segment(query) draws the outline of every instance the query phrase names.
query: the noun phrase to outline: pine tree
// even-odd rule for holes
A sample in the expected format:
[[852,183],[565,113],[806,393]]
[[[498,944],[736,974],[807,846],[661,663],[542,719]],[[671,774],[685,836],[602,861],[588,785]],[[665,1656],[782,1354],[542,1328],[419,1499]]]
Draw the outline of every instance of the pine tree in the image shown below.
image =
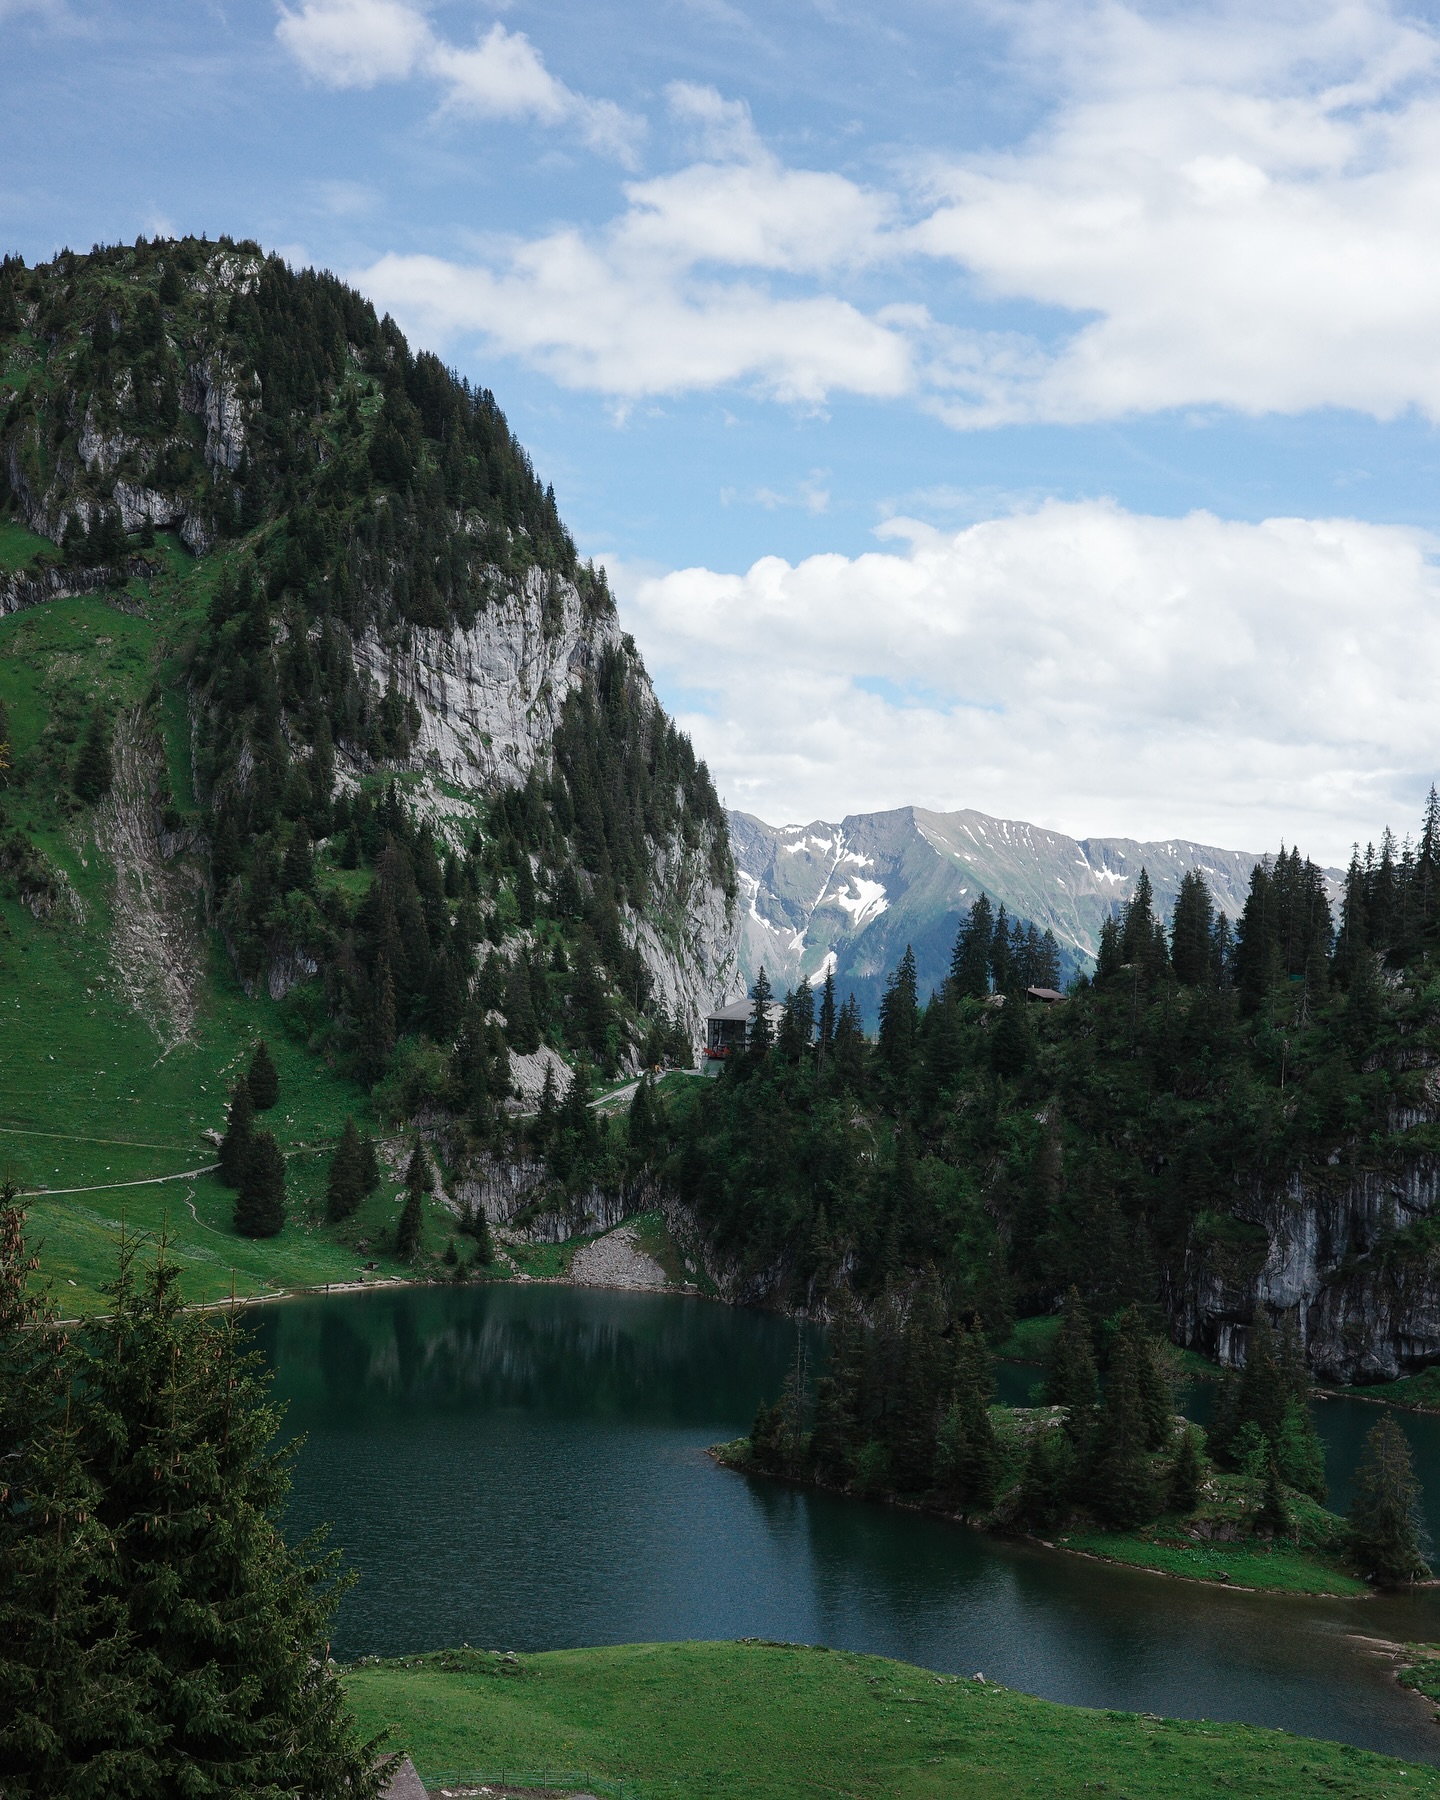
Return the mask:
[[1328,1489],[1324,1449],[1307,1405],[1302,1401],[1291,1400],[1287,1406],[1275,1444],[1275,1451],[1281,1475],[1286,1485],[1321,1503],[1325,1501]]
[[1170,1467],[1166,1502],[1169,1512],[1184,1515],[1193,1512],[1198,1503],[1204,1476],[1198,1429],[1189,1424],[1180,1436]]
[[279,1097],[279,1078],[263,1038],[257,1045],[247,1073],[247,1081],[256,1112],[268,1111],[274,1107]]
[[372,1085],[383,1075],[396,1044],[396,994],[390,961],[383,954],[378,961],[362,1023],[359,1044],[359,1070],[362,1080]]
[[817,1024],[816,1047],[817,1063],[823,1066],[833,1042],[836,1024],[836,1009],[833,971],[827,962]]
[[751,991],[752,1007],[748,1048],[755,1057],[762,1058],[766,1055],[770,1042],[770,1025],[768,1010],[772,1002],[772,988],[762,963]]
[[286,893],[297,890],[308,894],[314,887],[314,863],[310,835],[302,819],[294,826],[282,865],[281,890]]
[[1400,1586],[1427,1577],[1430,1571],[1423,1554],[1420,1519],[1420,1486],[1414,1475],[1409,1445],[1399,1424],[1388,1411],[1366,1437],[1364,1457],[1356,1475],[1349,1521],[1353,1553],[1359,1566],[1379,1585]]
[[473,1234],[476,1244],[475,1260],[480,1265],[489,1267],[494,1262],[494,1249],[490,1225],[482,1206],[476,1205],[473,1216]]
[[239,1187],[254,1132],[254,1106],[246,1077],[241,1076],[234,1087],[228,1112],[227,1130],[218,1150],[219,1173],[223,1182],[234,1189]]
[[540,1035],[533,1006],[529,970],[524,954],[517,953],[512,964],[506,988],[505,1008],[506,1018],[506,1037],[511,1049],[522,1055],[535,1053],[540,1047]]
[[983,1332],[962,1330],[956,1333],[952,1398],[937,1435],[935,1484],[961,1506],[985,1510],[994,1504],[1001,1467],[1000,1451],[988,1409],[992,1386]]
[[367,1196],[380,1186],[381,1172],[375,1142],[368,1130],[363,1135],[360,1142],[360,1152],[359,1169],[362,1194]]
[[354,1214],[364,1197],[361,1142],[353,1117],[347,1116],[340,1140],[332,1156],[327,1177],[327,1218],[332,1222],[338,1222]]
[[94,804],[110,791],[113,779],[109,724],[103,711],[98,705],[91,712],[89,723],[78,754],[72,779],[72,787],[79,798],[88,804]]
[[1257,1518],[1258,1525],[1275,1537],[1287,1535],[1292,1528],[1292,1521],[1285,1497],[1278,1461],[1272,1450],[1267,1462],[1262,1506]]
[[916,963],[912,947],[908,943],[901,960],[889,979],[880,1003],[878,1046],[880,1060],[896,1087],[903,1087],[908,1077],[915,1057],[919,1026],[919,1016]]
[[991,1062],[996,1074],[1011,1079],[1019,1079],[1029,1067],[1033,1056],[1034,1045],[1025,1000],[1017,993],[1011,993],[999,1011],[1000,1015],[993,1028],[990,1042]]
[[994,992],[998,994],[1009,994],[1014,985],[1011,963],[1011,938],[1009,917],[1003,901],[997,910],[990,946],[990,977]]
[[417,1256],[422,1246],[423,1234],[423,1189],[411,1186],[409,1190],[397,1225],[396,1238],[396,1254],[403,1259],[410,1260]]
[[1208,985],[1212,978],[1214,918],[1214,908],[1206,880],[1198,870],[1191,869],[1182,878],[1172,917],[1171,938],[1171,957],[1176,979],[1185,985],[1195,987]]
[[1116,1339],[1107,1373],[1103,1402],[1096,1430],[1088,1487],[1088,1497],[1101,1518],[1118,1529],[1129,1529],[1153,1515],[1155,1504],[1154,1486],[1147,1454],[1147,1427],[1142,1397],[1142,1377],[1139,1348],[1132,1338],[1122,1334]]
[[242,1169],[234,1212],[234,1229],[242,1236],[260,1238],[276,1236],[282,1231],[285,1221],[286,1179],[285,1160],[273,1135],[268,1130],[257,1130],[253,1135]]
[[827,1369],[817,1386],[815,1421],[811,1441],[812,1460],[820,1480],[842,1485],[850,1478],[855,1450],[865,1353],[865,1327],[853,1296],[845,1289],[830,1326]]
[[407,1188],[423,1193],[433,1192],[434,1186],[433,1173],[421,1140],[417,1135],[413,1142],[411,1154],[405,1171],[404,1180]]
[[1067,1296],[1060,1328],[1053,1341],[1045,1389],[1045,1402],[1066,1408],[1066,1431],[1072,1442],[1079,1448],[1088,1441],[1099,1397],[1099,1387],[1090,1321],[1078,1290],[1072,1285]]
[[259,1355],[248,1347],[245,1327],[237,1315],[186,1312],[163,1240],[154,1266],[137,1273],[133,1244],[125,1246],[105,1317],[96,1320],[77,1375],[84,1401],[80,1440],[97,1486],[96,1521],[115,1548],[115,1565],[105,1585],[127,1605],[132,1664],[146,1681],[141,1714],[148,1734],[133,1781],[92,1790],[109,1794],[179,1794],[210,1800],[237,1793],[314,1795],[320,1800],[374,1796],[389,1773],[376,1765],[376,1745],[358,1742],[339,1681],[326,1659],[329,1618],[344,1587],[334,1558],[287,1547],[277,1525],[288,1490],[290,1454],[272,1447],[280,1419],[268,1404]]
[[655,1139],[656,1123],[652,1080],[645,1074],[637,1083],[628,1114],[628,1140],[631,1148],[642,1156],[648,1154]]
[[1118,1322],[1118,1333],[1129,1341],[1132,1346],[1147,1449],[1154,1451],[1167,1447],[1173,1434],[1174,1396],[1168,1373],[1163,1364],[1161,1346],[1145,1329],[1137,1307],[1132,1305],[1122,1313]]
[[70,1391],[76,1370],[73,1346],[56,1327],[48,1298],[33,1285],[39,1262],[25,1240],[25,1216],[12,1183],[0,1187],[0,1792],[51,1797],[141,1791],[147,1734],[141,1673],[131,1655],[126,1608],[110,1585],[115,1550],[110,1535],[95,1518],[100,1491],[80,1452],[76,1414],[84,1400]]

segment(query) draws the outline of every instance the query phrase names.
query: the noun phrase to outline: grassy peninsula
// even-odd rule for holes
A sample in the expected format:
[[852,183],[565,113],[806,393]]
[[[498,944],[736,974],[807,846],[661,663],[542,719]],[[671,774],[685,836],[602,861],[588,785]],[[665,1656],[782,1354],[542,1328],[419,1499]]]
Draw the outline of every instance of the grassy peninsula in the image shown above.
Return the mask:
[[409,1751],[422,1775],[522,1768],[571,1769],[626,1782],[625,1793],[671,1800],[811,1800],[816,1794],[910,1800],[962,1794],[969,1800],[1025,1800],[1092,1793],[1128,1796],[1128,1800],[1186,1800],[1203,1793],[1394,1800],[1440,1792],[1440,1772],[1344,1746],[1241,1725],[1171,1720],[1067,1707],[966,1678],[942,1675],[883,1658],[791,1645],[741,1642],[623,1646],[512,1657],[467,1649],[357,1666],[345,1676],[348,1699],[362,1733],[392,1727],[392,1746]]

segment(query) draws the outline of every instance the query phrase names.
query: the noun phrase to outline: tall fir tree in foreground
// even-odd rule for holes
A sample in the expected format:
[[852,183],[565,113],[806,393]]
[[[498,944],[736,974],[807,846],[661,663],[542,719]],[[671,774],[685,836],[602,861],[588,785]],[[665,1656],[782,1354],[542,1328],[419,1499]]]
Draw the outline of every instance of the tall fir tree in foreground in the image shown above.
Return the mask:
[[27,1287],[34,1267],[13,1192],[0,1190],[0,1768],[0,1792],[17,1800],[227,1800],[242,1794],[261,1800],[373,1800],[389,1775],[377,1742],[360,1741],[327,1653],[328,1624],[345,1582],[316,1539],[289,1548],[280,1527],[293,1451],[273,1448],[279,1417],[267,1403],[267,1378],[237,1316],[185,1311],[163,1240],[152,1265],[141,1267],[133,1239],[121,1244],[117,1277],[106,1289],[108,1310],[75,1341],[53,1328]]

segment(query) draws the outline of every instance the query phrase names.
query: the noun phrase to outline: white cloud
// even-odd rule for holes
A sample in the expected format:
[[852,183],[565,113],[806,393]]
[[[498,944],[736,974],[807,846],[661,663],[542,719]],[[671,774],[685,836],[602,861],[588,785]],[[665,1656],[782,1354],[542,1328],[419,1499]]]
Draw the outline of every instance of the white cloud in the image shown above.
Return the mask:
[[298,12],[282,6],[276,36],[311,77],[332,88],[369,88],[382,81],[404,79],[413,73],[433,47],[430,27],[422,11],[404,0],[305,0]]
[[[779,397],[815,403],[831,390],[910,397],[961,427],[1034,420],[1080,422],[1179,407],[1218,406],[1253,413],[1343,406],[1387,419],[1410,408],[1440,416],[1440,36],[1378,0],[1290,0],[1258,11],[1234,1],[1146,13],[1112,0],[1008,8],[1020,73],[1051,97],[1040,128],[1007,149],[917,161],[885,191],[834,170],[788,168],[762,142],[744,102],[683,81],[665,90],[672,124],[699,160],[625,188],[625,205],[605,226],[560,228],[443,275],[433,314],[449,331],[479,333],[566,383],[626,397],[749,382]],[[551,77],[526,39],[497,25],[469,51],[431,45],[425,65],[456,106],[510,107],[547,122],[563,118],[623,158],[636,142],[625,115],[572,95]],[[416,305],[439,265],[389,263],[379,273]],[[404,11],[388,0],[308,0],[297,21],[340,7]],[[353,66],[373,66],[374,56],[357,32]],[[1036,332],[1033,306],[1051,309],[1052,324]],[[816,322],[814,354],[796,337]]]
[[482,333],[493,348],[522,357],[568,387],[586,388],[630,399],[744,382],[782,401],[815,406],[837,389],[881,398],[902,395],[913,388],[912,351],[905,333],[831,295],[785,298],[751,282],[708,282],[686,273],[680,277],[658,260],[641,266],[627,259],[613,238],[594,245],[574,231],[563,231],[514,249],[500,267],[460,266],[435,257],[388,255],[354,278],[377,302],[431,342]]
[[902,520],[881,528],[893,547],[854,559],[822,554],[795,566],[767,557],[739,576],[698,569],[633,578],[614,570],[623,612],[662,688],[693,697],[680,713],[730,803],[779,822],[906,804],[968,805],[1078,833],[1178,834],[1251,850],[1297,841],[1314,856],[1343,861],[1351,840],[1410,825],[1438,762],[1432,672],[1440,657],[1440,543],[1415,530],[1340,520],[1279,519],[1242,525],[1199,513],[1177,520],[1139,516],[1102,503],[1052,504],[948,534]]
[[1051,351],[958,337],[936,382],[955,391],[949,414],[960,425],[1032,418],[1082,420],[1206,403],[1257,413],[1340,405],[1388,418],[1412,406],[1440,418],[1440,243],[1432,227],[1440,201],[1440,47],[1433,32],[1370,0],[1251,9],[1233,5],[1147,16],[1109,0],[1081,7],[1042,5],[1021,10],[1021,51],[1032,66],[1057,61],[1059,101],[1043,128],[1019,148],[935,167],[929,178],[939,204],[913,233],[917,248],[960,264],[995,296],[1037,302],[1094,317]]
[[874,259],[888,227],[893,204],[835,173],[787,170],[757,141],[745,107],[692,84],[670,89],[672,111],[703,126],[707,149],[732,159],[698,163],[666,176],[625,184],[628,208],[604,230],[589,235],[568,227],[496,252],[486,263],[467,266],[428,256],[389,255],[355,277],[375,299],[415,329],[449,341],[472,333],[543,368],[562,384],[633,398],[743,382],[784,401],[817,406],[834,390],[891,398],[914,390],[914,333],[928,323],[921,309],[881,309],[872,316],[838,295],[820,291],[778,292],[756,277],[812,275]]
[[446,109],[499,120],[531,120],[550,127],[573,123],[592,147],[630,166],[644,124],[610,102],[593,100],[574,92],[548,72],[538,51],[523,32],[510,32],[497,21],[467,49],[436,35],[423,7],[406,0],[305,0],[297,12],[282,4],[275,34],[311,77],[332,88],[370,88],[380,82],[424,75],[441,85]]

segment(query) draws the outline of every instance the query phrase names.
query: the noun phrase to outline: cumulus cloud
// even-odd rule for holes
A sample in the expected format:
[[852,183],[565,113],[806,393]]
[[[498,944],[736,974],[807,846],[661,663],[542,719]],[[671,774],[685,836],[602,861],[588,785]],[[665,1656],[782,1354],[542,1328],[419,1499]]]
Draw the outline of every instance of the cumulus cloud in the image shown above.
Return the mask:
[[1431,672],[1440,656],[1440,543],[1416,530],[1337,519],[1231,523],[1200,512],[1178,520],[1137,516],[1109,503],[1054,503],[951,533],[896,519],[880,529],[886,548],[857,558],[817,555],[795,566],[767,557],[742,575],[695,569],[633,578],[614,570],[624,616],[663,689],[688,698],[680,713],[730,804],[785,822],[899,805],[970,806],[1078,833],[1177,834],[1251,850],[1297,841],[1311,854],[1342,862],[1352,841],[1410,825],[1439,762]]
[[833,390],[892,398],[915,388],[914,332],[924,313],[904,306],[869,313],[833,292],[776,291],[765,279],[773,275],[810,275],[874,258],[891,214],[891,202],[834,173],[788,170],[758,142],[745,107],[704,88],[686,84],[669,92],[676,115],[699,126],[716,158],[655,179],[625,183],[628,209],[606,229],[590,235],[570,227],[511,245],[482,263],[464,265],[431,256],[387,255],[356,277],[378,302],[433,339],[482,334],[496,348],[524,358],[566,384],[630,399],[743,382],[787,402],[816,406]]
[[[1440,35],[1379,0],[1292,0],[1258,11],[1233,1],[1146,13],[1116,0],[1039,1],[1006,10],[1021,76],[1048,98],[1039,127],[1007,149],[919,158],[878,188],[834,170],[787,167],[765,146],[743,101],[686,81],[665,90],[672,130],[695,159],[675,171],[626,185],[623,209],[599,228],[565,227],[444,272],[433,321],[482,336],[570,384],[626,397],[749,381],[779,397],[813,403],[832,390],[910,397],[961,428],[1030,421],[1082,422],[1178,407],[1217,406],[1253,413],[1344,406],[1387,419],[1410,408],[1440,419],[1440,236]],[[416,54],[391,15],[419,16],[396,0],[309,0],[283,24],[301,55],[302,29],[343,13],[357,20],[329,80],[418,57],[457,107],[515,107],[540,120],[567,118],[595,142],[625,154],[632,123],[556,84],[527,40],[497,25],[468,52],[435,44]],[[381,271],[404,302],[440,271],[396,262]],[[820,330],[814,353],[796,355],[797,323]],[[1047,308],[1052,326],[1034,329],[1034,306]]]
[[1082,7],[1042,5],[1021,10],[1021,52],[1035,65],[1055,61],[1058,101],[1042,129],[1015,149],[934,166],[929,179],[938,204],[912,235],[919,250],[958,263],[993,293],[1094,315],[1080,330],[1014,364],[1013,349],[960,337],[938,387],[954,384],[957,424],[1033,418],[1085,420],[1183,405],[1215,404],[1251,412],[1343,405],[1388,418],[1410,406],[1440,417],[1440,347],[1433,326],[1440,295],[1440,246],[1432,226],[1440,196],[1440,47],[1433,32],[1373,0],[1144,14],[1109,0]]
[[549,73],[540,54],[523,32],[510,32],[497,21],[468,48],[437,36],[423,8],[404,0],[304,0],[298,11],[281,5],[276,37],[313,79],[333,88],[370,88],[381,82],[425,75],[440,85],[446,109],[492,119],[529,120],[552,126],[572,123],[591,146],[630,165],[644,124],[611,103],[577,94]]

